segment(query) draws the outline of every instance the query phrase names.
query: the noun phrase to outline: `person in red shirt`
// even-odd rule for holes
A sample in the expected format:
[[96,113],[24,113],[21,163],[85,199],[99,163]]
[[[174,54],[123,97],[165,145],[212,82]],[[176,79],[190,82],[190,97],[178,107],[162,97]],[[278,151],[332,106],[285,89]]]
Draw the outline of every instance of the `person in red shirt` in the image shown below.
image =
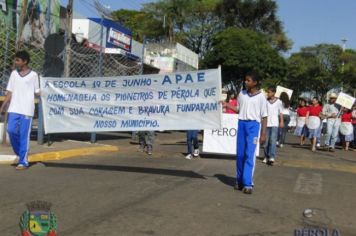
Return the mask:
[[308,112],[308,108],[306,106],[306,101],[304,98],[300,98],[299,101],[299,105],[296,111],[297,113],[297,125],[294,134],[300,137],[300,145],[304,145],[305,138],[307,135],[308,130],[305,124],[305,120]]
[[343,145],[344,150],[348,151],[350,142],[354,140],[353,127],[351,121],[352,123],[352,113],[350,109],[344,108],[341,116],[341,123],[340,128],[341,138]]
[[[237,107],[238,104],[237,99],[236,93],[233,91],[228,91],[226,100],[224,101],[234,107]],[[226,106],[224,107],[225,109],[225,113],[230,114],[236,114],[238,113],[234,110],[230,108],[228,107],[230,106]]]
[[354,133],[353,148],[356,149],[356,102],[355,102],[352,109],[352,123],[354,132],[352,133]]
[[322,112],[322,108],[319,104],[318,98],[314,97],[312,100],[312,104],[308,107],[308,111],[306,119],[306,123],[308,128],[309,133],[308,136],[311,141],[312,147],[311,145],[311,150],[314,151],[316,150],[316,141],[319,136],[320,138],[320,122],[321,124],[320,116]]

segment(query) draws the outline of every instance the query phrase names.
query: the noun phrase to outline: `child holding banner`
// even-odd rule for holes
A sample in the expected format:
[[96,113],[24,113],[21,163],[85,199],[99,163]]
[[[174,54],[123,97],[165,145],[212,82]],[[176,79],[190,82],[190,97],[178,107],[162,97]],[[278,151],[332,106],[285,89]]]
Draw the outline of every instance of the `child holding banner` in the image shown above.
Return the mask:
[[34,104],[35,96],[39,95],[39,78],[38,74],[30,69],[28,65],[30,62],[30,55],[25,51],[20,51],[15,54],[15,65],[16,69],[11,73],[6,90],[6,97],[0,109],[0,112],[3,113],[7,105],[10,104],[8,110],[8,125],[7,129],[14,152],[19,158],[18,164],[15,170],[24,170],[29,167],[28,156],[32,118],[34,115],[35,106]]
[[[262,145],[266,138],[267,110],[267,102],[265,96],[259,89],[261,79],[256,73],[252,72],[245,75],[245,84],[246,90],[241,91],[238,97],[239,108],[234,107],[224,101],[222,105],[232,109],[238,111],[239,115],[237,141],[236,174],[236,183],[233,189],[241,190],[246,194],[251,194],[254,186],[253,179],[253,175],[255,167],[255,163],[256,155],[255,157],[257,143],[259,140]],[[259,137],[260,130],[261,131],[260,140]]]
[[[236,93],[235,92],[230,90],[231,91],[228,91],[226,100],[224,101],[227,103],[231,105],[231,106],[236,108],[238,105],[236,97]],[[235,108],[235,110],[228,107],[224,107],[225,109],[225,113],[230,114],[236,114],[237,112]]]

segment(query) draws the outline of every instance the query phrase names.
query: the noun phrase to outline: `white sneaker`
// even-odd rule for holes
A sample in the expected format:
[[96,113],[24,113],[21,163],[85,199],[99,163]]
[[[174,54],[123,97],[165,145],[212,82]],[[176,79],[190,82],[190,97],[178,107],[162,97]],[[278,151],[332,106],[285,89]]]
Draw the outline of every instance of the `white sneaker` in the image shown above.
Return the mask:
[[317,147],[319,148],[320,147],[320,143],[317,143],[316,146]]
[[193,158],[191,154],[187,154],[189,155],[185,156],[185,159],[191,160]]
[[283,144],[280,144],[279,147],[282,148],[283,148]]
[[270,158],[268,161],[271,163],[274,163],[275,161],[275,159],[274,158]]
[[199,155],[199,149],[195,149],[193,153],[194,158],[195,157],[198,157]]
[[279,141],[277,141],[276,144],[276,146],[279,146]]
[[264,158],[262,162],[263,163],[267,163],[267,158]]

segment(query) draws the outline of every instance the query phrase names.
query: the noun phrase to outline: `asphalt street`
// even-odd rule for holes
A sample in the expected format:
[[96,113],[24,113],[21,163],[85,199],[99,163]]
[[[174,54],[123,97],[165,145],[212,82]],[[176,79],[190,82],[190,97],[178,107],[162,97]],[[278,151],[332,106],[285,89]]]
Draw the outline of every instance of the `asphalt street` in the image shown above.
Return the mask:
[[[255,188],[252,195],[247,195],[233,189],[235,170],[234,157],[228,156],[202,154],[200,158],[189,160],[184,159],[185,145],[185,133],[180,132],[158,134],[152,157],[137,151],[137,144],[130,144],[130,134],[114,134],[98,141],[105,144],[118,145],[119,151],[115,153],[82,157],[57,161],[36,163],[27,171],[16,171],[10,165],[0,165],[0,212],[0,235],[7,236],[19,235],[19,218],[26,208],[25,203],[36,200],[43,200],[53,203],[52,211],[57,215],[58,221],[59,235],[184,235],[193,235],[278,236],[295,235],[303,229],[315,230],[349,236],[356,235],[356,184],[356,152],[338,150],[334,153],[319,151],[313,153],[306,147],[299,147],[295,138],[289,136],[288,145],[278,150],[276,166],[267,166],[258,159],[255,174]],[[312,209],[311,217],[305,217],[303,213],[305,209]]]

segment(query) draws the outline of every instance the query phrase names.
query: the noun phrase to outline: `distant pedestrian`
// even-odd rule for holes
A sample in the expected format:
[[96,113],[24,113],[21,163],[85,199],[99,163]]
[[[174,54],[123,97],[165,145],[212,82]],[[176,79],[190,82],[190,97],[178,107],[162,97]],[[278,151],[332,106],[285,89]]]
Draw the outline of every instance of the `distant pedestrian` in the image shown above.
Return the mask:
[[187,155],[185,158],[189,160],[190,160],[194,157],[198,157],[199,155],[199,148],[198,135],[199,131],[197,130],[188,130],[187,133]]
[[349,150],[349,145],[354,139],[354,132],[352,124],[352,113],[350,109],[344,108],[343,107],[341,118],[340,132],[341,134],[341,142],[342,140],[344,150]]
[[286,134],[287,134],[289,128],[289,124],[291,119],[290,112],[290,100],[288,95],[286,92],[282,92],[280,95],[279,99],[280,99],[282,103],[282,107],[283,123],[284,124],[283,128],[279,128],[278,135],[278,139],[277,144],[281,149],[285,143]]
[[337,94],[333,93],[331,93],[329,97],[329,101],[323,108],[322,114],[323,112],[323,114],[327,120],[327,132],[325,138],[325,148],[332,152],[333,152],[335,148],[335,144],[338,138],[339,129],[341,121],[340,116],[340,112],[341,106],[335,103],[337,98]]
[[145,152],[149,155],[152,155],[153,150],[153,146],[155,137],[155,132],[153,131],[140,131],[138,132],[139,142],[139,151],[144,152]]
[[311,149],[312,151],[316,151],[316,141],[318,137],[320,134],[320,127],[321,121],[320,116],[322,112],[322,108],[319,104],[318,98],[314,97],[312,100],[312,104],[308,107],[308,111],[306,119],[306,123],[308,128],[308,136],[311,141]]
[[276,155],[276,147],[277,143],[278,129],[284,127],[284,122],[282,110],[283,110],[283,105],[280,99],[275,96],[276,91],[276,87],[272,86],[267,89],[267,113],[268,115],[267,120],[267,124],[266,139],[264,147],[264,158],[263,163],[267,163],[273,165],[275,161]]
[[[265,96],[259,89],[261,79],[256,73],[252,72],[246,75],[244,84],[246,89],[241,91],[238,97],[238,102],[239,106],[238,109],[239,115],[237,141],[236,177],[236,183],[234,188],[242,191],[247,194],[251,194],[254,186],[253,179],[253,175],[255,167],[256,153],[256,148],[259,141],[262,145],[266,138],[267,112],[267,102]],[[259,132],[261,131],[260,140],[259,137]]]
[[305,137],[307,136],[308,132],[306,125],[306,118],[308,111],[308,109],[306,105],[306,101],[304,98],[300,98],[299,101],[299,105],[296,111],[297,115],[297,123],[296,128],[294,134],[300,137],[300,144],[301,146],[304,145],[305,141]]
[[352,109],[353,109],[352,112],[352,122],[354,133],[353,148],[356,149],[356,102],[355,102]]
[[11,73],[6,90],[6,97],[0,109],[1,114],[5,111],[5,107],[9,104],[8,113],[8,125],[7,129],[12,147],[19,160],[16,169],[21,170],[27,169],[29,166],[28,157],[32,120],[34,115],[35,105],[35,96],[38,96],[40,91],[39,86],[39,77],[37,73],[31,70],[29,66],[30,60],[30,55],[25,51],[20,51],[15,54],[15,65],[16,69]]

